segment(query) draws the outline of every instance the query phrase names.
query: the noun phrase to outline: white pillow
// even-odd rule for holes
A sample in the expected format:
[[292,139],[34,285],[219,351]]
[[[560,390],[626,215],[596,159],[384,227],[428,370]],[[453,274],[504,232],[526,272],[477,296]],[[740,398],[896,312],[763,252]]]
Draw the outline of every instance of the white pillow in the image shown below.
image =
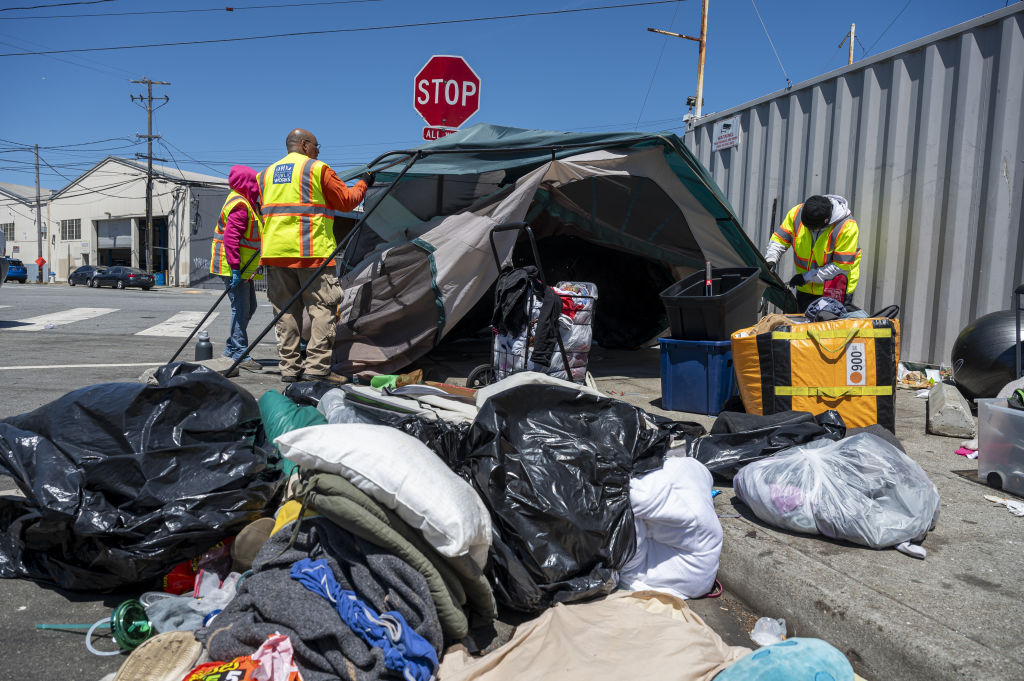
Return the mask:
[[453,473],[435,453],[419,440],[391,426],[364,424],[324,424],[293,430],[278,437],[274,441],[284,456],[305,468],[341,475],[382,505],[392,510],[409,525],[420,530],[426,540],[444,556],[453,557],[468,555],[482,569],[486,561],[491,539],[491,520],[486,506],[471,485]]

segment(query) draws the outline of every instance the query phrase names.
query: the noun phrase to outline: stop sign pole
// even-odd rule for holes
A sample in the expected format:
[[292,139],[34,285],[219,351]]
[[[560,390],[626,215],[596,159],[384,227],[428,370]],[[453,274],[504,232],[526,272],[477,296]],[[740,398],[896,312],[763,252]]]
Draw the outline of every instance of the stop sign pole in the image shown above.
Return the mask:
[[429,126],[423,130],[424,139],[437,139],[453,132],[479,110],[481,82],[479,77],[461,56],[445,55],[433,55],[414,77],[414,107]]

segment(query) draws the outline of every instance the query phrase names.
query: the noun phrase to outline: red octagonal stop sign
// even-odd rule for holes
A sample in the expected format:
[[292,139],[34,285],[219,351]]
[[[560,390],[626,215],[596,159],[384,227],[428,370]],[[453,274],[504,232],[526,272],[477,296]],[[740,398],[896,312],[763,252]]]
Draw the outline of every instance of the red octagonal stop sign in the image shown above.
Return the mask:
[[414,107],[429,125],[454,128],[461,125],[479,110],[481,80],[461,56],[433,55],[416,75],[414,81]]

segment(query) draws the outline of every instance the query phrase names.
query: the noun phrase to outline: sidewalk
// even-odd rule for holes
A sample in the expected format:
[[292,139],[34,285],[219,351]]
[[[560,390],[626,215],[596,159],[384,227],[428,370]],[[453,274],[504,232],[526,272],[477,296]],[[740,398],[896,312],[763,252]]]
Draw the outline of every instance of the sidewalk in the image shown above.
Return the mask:
[[[924,435],[927,400],[915,398],[910,390],[897,392],[897,434],[909,456],[922,466],[939,490],[942,503],[938,525],[923,543],[929,554],[922,562],[893,550],[874,550],[825,538],[773,529],[754,517],[749,508],[735,499],[731,485],[721,479],[716,505],[720,514],[741,514],[740,518],[723,518],[724,544],[719,576],[724,585],[761,616],[785,617],[791,636],[815,636],[828,641],[846,653],[858,673],[869,679],[900,679],[905,681],[1024,679],[1024,634],[1020,617],[1024,591],[1024,519],[982,498],[995,490],[967,480],[952,471],[977,469],[977,462],[953,454],[961,439]],[[603,375],[597,380],[602,389],[626,393],[614,396],[666,417],[711,424],[711,418],[661,410],[657,350],[645,350],[633,355],[650,354],[643,362],[622,352],[621,376]],[[601,373],[616,369],[617,361],[609,358],[599,363]]]

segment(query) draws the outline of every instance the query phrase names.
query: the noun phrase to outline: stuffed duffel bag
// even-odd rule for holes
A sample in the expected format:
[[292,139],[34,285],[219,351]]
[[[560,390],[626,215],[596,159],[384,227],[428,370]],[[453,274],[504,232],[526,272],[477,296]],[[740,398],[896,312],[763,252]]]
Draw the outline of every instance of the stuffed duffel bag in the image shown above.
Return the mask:
[[731,337],[733,360],[741,396],[747,413],[765,415],[791,410],[805,411],[817,414],[830,409],[838,410],[848,428],[879,424],[894,432],[895,388],[899,358],[899,321],[886,318],[847,318],[820,322],[784,325],[763,333],[755,333],[753,327],[736,331]]

